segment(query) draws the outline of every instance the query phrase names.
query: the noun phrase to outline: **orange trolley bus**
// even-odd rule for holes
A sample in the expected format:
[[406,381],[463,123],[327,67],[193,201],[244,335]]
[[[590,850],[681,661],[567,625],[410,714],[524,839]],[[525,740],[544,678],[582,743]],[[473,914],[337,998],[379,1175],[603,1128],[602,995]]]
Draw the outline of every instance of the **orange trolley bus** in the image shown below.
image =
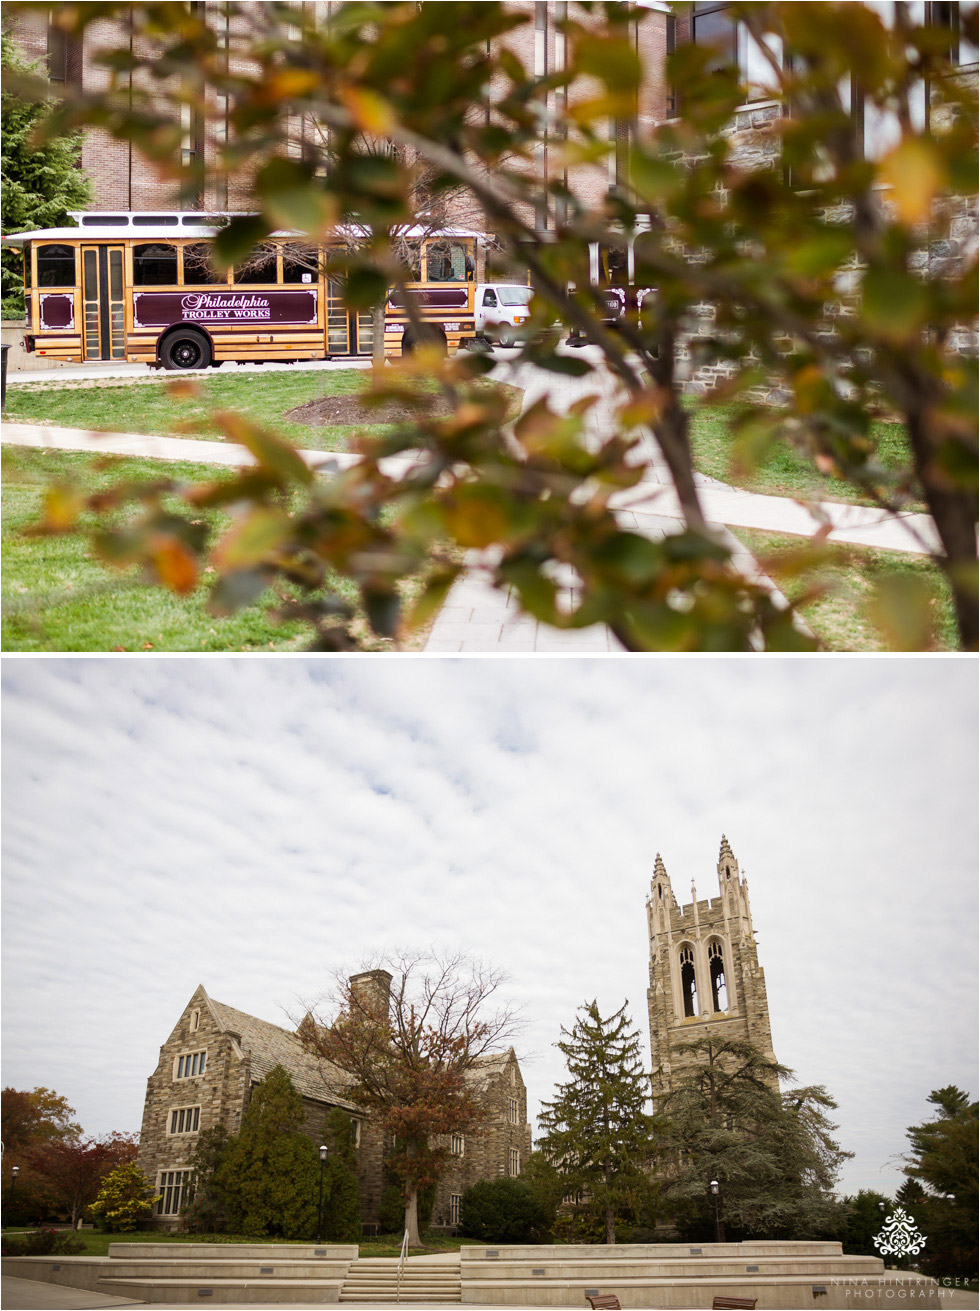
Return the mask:
[[[164,212],[72,212],[77,226],[9,234],[4,243],[23,246],[26,317],[25,349],[55,360],[140,362],[171,369],[195,369],[226,361],[302,360],[371,354],[372,315],[350,311],[343,305],[343,278],[324,272],[322,261],[303,256],[298,234],[275,233],[249,260],[222,276],[214,273],[207,258],[210,242],[230,215]],[[413,278],[405,285],[419,319],[452,354],[475,337],[474,296],[482,235],[468,230],[414,228],[399,234],[399,242],[410,251]],[[385,354],[394,357],[414,346],[414,330],[402,296],[393,293],[385,309]]]

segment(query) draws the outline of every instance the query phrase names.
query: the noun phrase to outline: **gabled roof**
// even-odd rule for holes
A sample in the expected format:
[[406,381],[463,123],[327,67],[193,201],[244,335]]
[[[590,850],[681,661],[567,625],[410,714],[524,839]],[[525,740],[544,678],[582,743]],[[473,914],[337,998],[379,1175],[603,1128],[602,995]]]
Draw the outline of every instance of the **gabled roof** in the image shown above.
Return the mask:
[[332,1089],[351,1084],[350,1077],[338,1068],[308,1052],[295,1033],[209,998],[215,1016],[223,1030],[238,1035],[243,1052],[250,1056],[253,1080],[263,1079],[278,1063],[286,1070],[300,1094],[307,1098],[353,1111],[357,1109],[352,1103],[335,1094]]

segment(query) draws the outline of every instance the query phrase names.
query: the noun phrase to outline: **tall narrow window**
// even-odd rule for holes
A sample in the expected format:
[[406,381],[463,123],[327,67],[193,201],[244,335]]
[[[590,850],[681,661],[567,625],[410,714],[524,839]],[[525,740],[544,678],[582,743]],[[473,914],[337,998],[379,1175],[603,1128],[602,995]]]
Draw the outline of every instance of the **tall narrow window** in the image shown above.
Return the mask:
[[683,946],[680,951],[681,979],[684,1013],[684,1017],[695,1017],[697,1013],[697,991],[693,949],[689,946]]
[[727,991],[722,944],[716,940],[709,944],[708,953],[712,1004],[713,1012],[722,1012],[728,1010]]
[[[666,53],[668,57],[674,53],[676,46],[676,16],[671,14],[666,17]],[[666,117],[672,118],[678,115],[678,98],[676,88],[672,82],[668,81],[666,88]]]
[[67,35],[64,29],[49,22],[47,29],[47,54],[48,76],[50,81],[63,84],[67,79]]

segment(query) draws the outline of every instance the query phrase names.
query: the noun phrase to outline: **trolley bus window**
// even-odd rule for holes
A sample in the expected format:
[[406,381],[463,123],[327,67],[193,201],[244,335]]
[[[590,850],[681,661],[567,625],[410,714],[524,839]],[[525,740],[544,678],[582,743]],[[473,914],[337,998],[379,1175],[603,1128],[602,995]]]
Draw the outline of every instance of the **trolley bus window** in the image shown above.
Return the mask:
[[235,266],[233,279],[236,284],[264,284],[277,282],[277,262],[275,249],[260,247],[255,249],[245,263]]
[[183,246],[183,285],[224,285],[226,279],[212,268],[210,257],[210,247],[205,243]]
[[628,281],[628,252],[625,246],[611,246],[599,245],[599,280],[601,285],[626,285]]
[[37,278],[38,286],[53,287],[74,287],[76,279],[75,270],[75,253],[73,247],[62,245],[43,245],[38,247],[37,256]]
[[171,245],[162,243],[152,243],[133,246],[133,280],[135,286],[176,286],[178,281],[177,260],[177,248]]
[[432,282],[453,282],[474,281],[475,267],[471,253],[462,242],[440,241],[428,244],[426,253],[427,257],[427,281]]
[[396,252],[398,258],[405,268],[405,282],[421,282],[422,278],[421,265],[421,255],[422,249],[420,240],[403,239],[397,243]]
[[303,247],[292,249],[284,247],[282,253],[282,283],[289,284],[313,283],[317,281],[319,262],[316,250],[311,247]]

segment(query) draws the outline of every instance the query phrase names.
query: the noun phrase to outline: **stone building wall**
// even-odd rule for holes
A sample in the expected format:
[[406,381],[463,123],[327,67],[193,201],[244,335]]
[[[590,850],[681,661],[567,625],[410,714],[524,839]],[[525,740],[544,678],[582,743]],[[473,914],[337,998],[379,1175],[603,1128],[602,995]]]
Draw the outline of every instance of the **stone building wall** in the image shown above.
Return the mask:
[[[531,1150],[531,1128],[527,1121],[527,1094],[516,1053],[511,1048],[504,1056],[483,1062],[473,1071],[472,1078],[479,1086],[486,1117],[478,1130],[462,1136],[462,1150],[451,1154],[437,1189],[432,1218],[433,1226],[451,1227],[455,1220],[453,1201],[477,1181],[517,1175],[522,1171]],[[453,1142],[447,1139],[444,1145],[453,1150]]]
[[[357,1159],[362,1221],[369,1232],[377,1223],[384,1182],[386,1143],[378,1126],[337,1091],[336,1074],[306,1051],[297,1035],[211,1000],[204,988],[198,987],[160,1051],[158,1063],[147,1084],[137,1165],[156,1192],[165,1173],[190,1170],[192,1153],[200,1132],[222,1124],[231,1135],[238,1132],[255,1086],[276,1063],[286,1068],[301,1096],[305,1114],[302,1131],[317,1145],[325,1141],[326,1114],[337,1105],[358,1122]],[[519,1173],[531,1149],[531,1131],[527,1121],[527,1097],[517,1058],[512,1050],[480,1061],[470,1076],[488,1113],[478,1133],[466,1136],[462,1157],[453,1158],[438,1191],[433,1216],[434,1223],[447,1226],[451,1223],[451,1198],[480,1178],[496,1178],[512,1172],[511,1151],[518,1153],[512,1167]],[[206,1051],[204,1070],[189,1077],[177,1077],[179,1058]],[[195,1120],[172,1133],[174,1111],[197,1109]],[[358,977],[369,991],[389,976],[378,971]],[[176,1225],[177,1215],[154,1214],[155,1225]]]

